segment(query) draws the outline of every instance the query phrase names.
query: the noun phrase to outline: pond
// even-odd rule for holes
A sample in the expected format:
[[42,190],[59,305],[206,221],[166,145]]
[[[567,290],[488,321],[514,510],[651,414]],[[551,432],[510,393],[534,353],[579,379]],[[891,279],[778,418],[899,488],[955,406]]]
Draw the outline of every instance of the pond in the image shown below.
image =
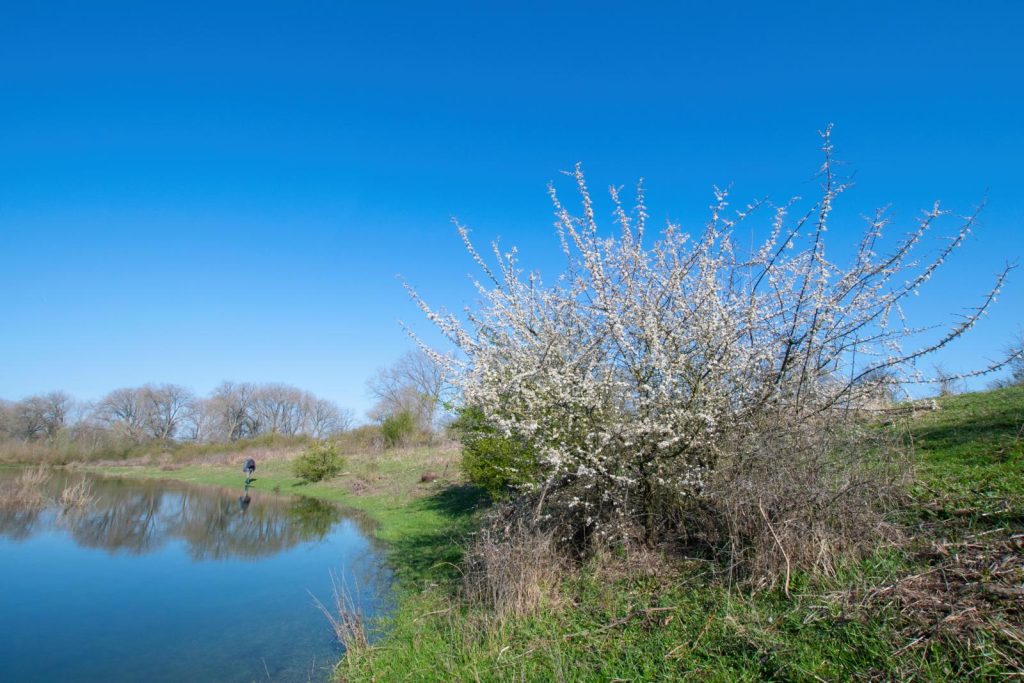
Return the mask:
[[[0,470],[0,681],[325,681],[342,650],[313,596],[333,608],[331,572],[349,586],[364,614],[371,617],[387,611],[391,578],[364,519],[314,499],[281,497],[257,488],[231,490],[192,486],[180,483],[53,473],[25,490],[25,471]],[[60,503],[61,491],[84,480],[87,501],[85,505],[66,507]]]

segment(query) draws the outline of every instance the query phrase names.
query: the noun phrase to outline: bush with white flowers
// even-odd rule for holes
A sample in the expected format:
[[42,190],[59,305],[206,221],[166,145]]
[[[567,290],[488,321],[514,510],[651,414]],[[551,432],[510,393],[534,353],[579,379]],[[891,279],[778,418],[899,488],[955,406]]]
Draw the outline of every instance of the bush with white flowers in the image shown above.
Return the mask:
[[[616,227],[614,236],[601,232],[592,199],[579,166],[572,174],[582,205],[577,216],[550,189],[566,269],[554,282],[520,268],[515,250],[503,254],[495,245],[492,265],[475,249],[465,228],[458,226],[466,248],[483,273],[477,285],[481,302],[462,317],[434,310],[411,289],[415,301],[462,353],[435,357],[445,363],[465,405],[482,409],[491,429],[528,445],[537,465],[536,478],[521,489],[538,521],[557,514],[573,533],[590,537],[635,531],[650,534],[677,511],[700,503],[722,462],[756,456],[759,440],[800,442],[778,435],[822,425],[848,424],[896,386],[922,378],[916,369],[920,360],[965,333],[991,305],[1006,273],[1001,274],[975,311],[915,349],[903,348],[923,331],[907,324],[900,308],[967,237],[976,217],[964,217],[952,239],[925,261],[915,256],[927,231],[945,214],[937,205],[923,214],[911,231],[884,250],[880,245],[888,219],[884,209],[870,217],[850,263],[842,266],[828,258],[825,239],[836,199],[849,187],[835,176],[828,131],[823,133],[822,197],[795,216],[795,201],[776,207],[764,201],[730,212],[726,192],[716,190],[708,221],[696,235],[670,223],[652,241],[641,186],[633,209],[625,209],[616,189],[610,191]],[[772,216],[760,246],[744,249],[749,234],[738,235],[737,226],[764,211]]]

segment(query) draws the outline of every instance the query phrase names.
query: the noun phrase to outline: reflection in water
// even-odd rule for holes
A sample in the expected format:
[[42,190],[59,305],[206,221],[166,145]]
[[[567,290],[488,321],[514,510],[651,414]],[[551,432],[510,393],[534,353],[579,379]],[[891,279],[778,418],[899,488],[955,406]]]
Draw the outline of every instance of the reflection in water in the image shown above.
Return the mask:
[[[57,472],[42,485],[45,503],[34,507],[0,505],[0,534],[17,541],[60,526],[80,545],[134,554],[151,553],[172,539],[182,540],[190,556],[197,560],[216,560],[230,558],[258,558],[273,555],[304,542],[321,540],[343,516],[338,508],[311,498],[285,498],[244,488],[242,493],[163,482],[124,481],[90,476],[95,499],[89,507],[71,514],[62,514],[55,502],[60,492],[73,478]],[[9,479],[12,474],[0,472],[0,479]]]
[[14,540],[22,540],[28,538],[36,532],[42,512],[41,508],[2,505],[0,509],[0,535],[8,537]]
[[[256,488],[214,489],[167,481],[86,477],[73,471],[41,473],[0,468],[0,681],[60,681],[64,683],[178,683],[188,681],[304,683],[329,680],[340,646],[310,596],[329,601],[331,570],[353,587],[358,609],[370,619],[386,612],[391,606],[391,574],[362,517],[309,498],[285,498]],[[91,492],[90,504],[79,508],[68,495],[59,503],[65,487],[85,480]]]
[[239,497],[239,508],[243,515],[246,512],[251,502],[251,497],[249,494],[250,483],[248,479],[247,480],[244,487],[243,495]]

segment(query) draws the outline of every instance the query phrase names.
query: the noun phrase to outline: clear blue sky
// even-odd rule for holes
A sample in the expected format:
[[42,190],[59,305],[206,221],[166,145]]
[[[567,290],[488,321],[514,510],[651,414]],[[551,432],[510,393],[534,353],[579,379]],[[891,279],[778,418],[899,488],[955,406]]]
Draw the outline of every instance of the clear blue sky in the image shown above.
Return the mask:
[[[977,300],[1002,264],[1024,254],[1024,4],[1016,2],[750,3],[581,4],[473,3],[214,2],[4,2],[0,20],[0,396],[11,399],[59,387],[88,400],[120,386],[170,380],[206,392],[222,379],[290,382],[363,411],[365,378],[410,347],[398,319],[426,330],[395,275],[402,274],[434,302],[456,309],[473,298],[465,276],[472,270],[448,221],[455,214],[483,238],[521,245],[524,264],[548,272],[558,263],[545,184],[581,160],[595,189],[646,177],[652,216],[699,228],[713,183],[732,184],[736,199],[812,194],[818,158],[816,130],[834,121],[837,154],[857,176],[857,186],[843,199],[848,219],[829,234],[834,241],[853,239],[857,214],[891,201],[901,229],[936,197],[963,213],[988,194],[981,228],[918,305],[924,320],[938,322]],[[942,358],[952,368],[968,368],[997,353],[1022,326],[1024,273],[1017,271],[990,320]]]

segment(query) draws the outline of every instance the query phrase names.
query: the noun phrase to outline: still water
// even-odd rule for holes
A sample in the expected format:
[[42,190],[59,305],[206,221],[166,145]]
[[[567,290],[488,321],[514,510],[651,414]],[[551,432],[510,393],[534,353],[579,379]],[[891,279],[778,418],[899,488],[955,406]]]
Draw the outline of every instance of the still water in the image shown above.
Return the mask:
[[258,479],[250,491],[194,487],[179,483],[90,477],[92,502],[83,508],[64,511],[57,501],[65,486],[83,479],[83,474],[53,474],[37,488],[45,494],[29,504],[11,495],[18,472],[0,470],[0,681],[177,681],[324,681],[342,651],[311,595],[332,606],[331,571],[355,589],[356,599],[368,617],[388,609],[390,575],[362,520],[314,499],[281,497],[259,490]]

